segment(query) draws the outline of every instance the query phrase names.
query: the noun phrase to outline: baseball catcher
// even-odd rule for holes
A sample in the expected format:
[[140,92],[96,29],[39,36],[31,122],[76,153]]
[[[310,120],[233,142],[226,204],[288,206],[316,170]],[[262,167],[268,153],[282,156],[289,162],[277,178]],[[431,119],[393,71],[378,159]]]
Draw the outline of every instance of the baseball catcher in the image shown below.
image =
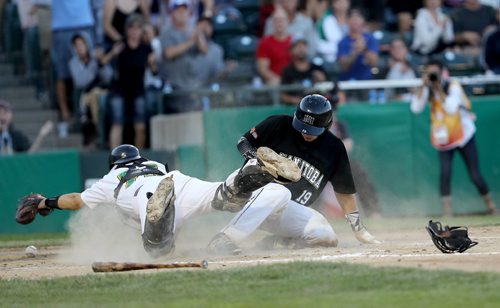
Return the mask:
[[103,205],[114,205],[121,217],[126,223],[141,231],[144,248],[153,258],[168,254],[174,247],[174,234],[181,225],[194,215],[216,210],[235,212],[241,210],[249,200],[255,190],[273,181],[285,179],[291,181],[298,180],[301,171],[290,160],[264,147],[257,150],[256,159],[251,159],[241,168],[235,171],[223,182],[207,182],[183,174],[177,170],[169,171],[166,165],[142,157],[135,146],[124,144],[113,149],[109,156],[110,171],[103,178],[81,193],[69,193],[54,197],[47,198],[39,194],[30,194],[20,200],[16,213],[16,221],[21,224],[28,224],[34,221],[37,214],[45,216],[51,213],[54,209],[67,210],[78,210],[85,206],[91,208]]
[[438,221],[434,222],[431,219],[426,227],[426,228],[433,242],[438,249],[444,253],[452,253],[457,252],[461,253],[472,247],[476,246],[479,243],[471,240],[468,235],[468,228],[463,226],[450,227],[447,225],[443,228],[442,224]]

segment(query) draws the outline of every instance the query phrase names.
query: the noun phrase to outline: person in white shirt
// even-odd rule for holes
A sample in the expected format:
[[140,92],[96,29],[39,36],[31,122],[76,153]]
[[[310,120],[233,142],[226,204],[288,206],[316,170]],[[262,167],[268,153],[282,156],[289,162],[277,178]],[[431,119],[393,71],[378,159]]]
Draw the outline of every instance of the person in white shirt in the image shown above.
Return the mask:
[[421,54],[426,55],[438,53],[446,49],[448,45],[454,41],[453,24],[448,16],[445,15],[441,10],[442,0],[425,0],[425,8],[419,9],[415,20],[413,45],[412,43],[411,49]]
[[350,0],[333,0],[331,3],[332,12],[328,8],[330,1],[326,0],[320,0],[316,6],[316,28],[319,37],[317,49],[319,54],[328,62],[335,62],[337,57],[338,45],[340,41],[348,32],[347,15],[350,5]]
[[445,70],[443,64],[436,60],[431,60],[425,66],[422,76],[423,85],[416,92],[411,101],[411,112],[416,113],[422,112],[429,101],[431,112],[431,143],[438,150],[440,163],[440,194],[442,199],[443,215],[448,216],[452,215],[451,198],[451,185],[452,163],[454,154],[457,150],[463,159],[471,179],[486,204],[488,214],[494,214],[496,210],[487,184],[479,170],[479,158],[475,138],[476,127],[474,123],[475,117],[471,110],[471,105],[461,86],[458,82],[443,77]]
[[[256,158],[248,160],[241,169],[236,170],[223,182],[209,182],[185,175],[176,170],[169,172],[166,166],[158,162],[149,160],[141,156],[138,149],[134,145],[122,144],[113,149],[109,157],[110,171],[103,178],[81,193],[70,193],[41,200],[38,206],[38,213],[53,209],[78,210],[85,206],[92,208],[103,205],[114,205],[127,225],[135,227],[142,235],[144,249],[153,257],[158,257],[169,253],[174,247],[174,235],[181,226],[194,215],[216,210],[236,212],[242,209],[252,196],[253,192],[278,179],[286,178],[291,169],[300,174],[298,167],[290,160],[266,148],[259,148]],[[281,202],[281,189],[273,189],[257,192],[263,203]]]

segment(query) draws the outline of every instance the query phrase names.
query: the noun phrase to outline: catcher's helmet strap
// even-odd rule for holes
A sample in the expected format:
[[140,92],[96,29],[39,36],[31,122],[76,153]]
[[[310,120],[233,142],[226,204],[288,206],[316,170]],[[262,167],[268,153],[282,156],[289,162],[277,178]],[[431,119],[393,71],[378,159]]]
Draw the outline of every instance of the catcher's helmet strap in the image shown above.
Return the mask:
[[155,168],[145,165],[141,165],[141,168],[139,168],[139,164],[131,164],[131,166],[126,166],[129,167],[129,168],[126,173],[120,180],[119,184],[117,186],[114,191],[114,198],[116,199],[118,196],[120,190],[125,183],[134,178],[139,176],[148,175],[155,175],[162,176],[166,174]]

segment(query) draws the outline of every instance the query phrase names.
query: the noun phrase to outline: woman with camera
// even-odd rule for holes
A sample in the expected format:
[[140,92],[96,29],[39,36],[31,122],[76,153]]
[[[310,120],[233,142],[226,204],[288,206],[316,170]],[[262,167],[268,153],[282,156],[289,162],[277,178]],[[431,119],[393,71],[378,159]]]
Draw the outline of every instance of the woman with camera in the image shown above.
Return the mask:
[[488,186],[479,170],[479,161],[475,137],[476,128],[474,123],[475,117],[471,110],[471,103],[458,82],[448,80],[445,76],[446,71],[441,62],[436,60],[431,60],[425,65],[422,77],[423,86],[418,89],[412,98],[411,109],[413,113],[419,113],[423,111],[427,102],[430,102],[431,114],[431,143],[438,150],[440,163],[440,192],[443,208],[443,216],[452,216],[451,197],[451,182],[452,162],[455,151],[459,152],[463,159],[471,179],[486,204],[488,214],[495,214],[495,205],[490,195]]

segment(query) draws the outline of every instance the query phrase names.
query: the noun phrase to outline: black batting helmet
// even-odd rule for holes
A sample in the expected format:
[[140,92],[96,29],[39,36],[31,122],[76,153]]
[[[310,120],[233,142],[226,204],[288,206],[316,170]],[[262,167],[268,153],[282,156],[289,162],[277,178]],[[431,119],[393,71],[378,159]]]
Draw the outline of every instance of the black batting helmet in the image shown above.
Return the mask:
[[109,163],[110,169],[115,165],[119,164],[123,164],[135,161],[141,159],[141,157],[138,148],[132,145],[128,144],[123,144],[114,148],[111,152],[109,156]]
[[294,115],[292,124],[295,129],[301,133],[314,136],[318,136],[331,126],[333,120],[332,105],[328,99],[321,95],[314,94],[305,96],[298,105]]

